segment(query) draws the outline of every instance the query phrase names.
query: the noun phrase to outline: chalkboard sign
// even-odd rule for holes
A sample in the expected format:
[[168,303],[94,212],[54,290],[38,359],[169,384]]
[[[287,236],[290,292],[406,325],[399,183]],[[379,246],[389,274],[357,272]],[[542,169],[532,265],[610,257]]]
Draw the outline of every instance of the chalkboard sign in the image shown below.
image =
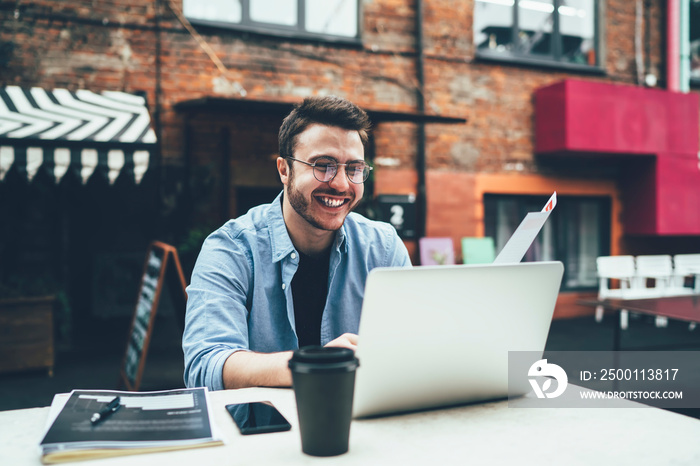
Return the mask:
[[[126,346],[126,350],[121,372],[121,382],[126,389],[134,391],[138,390],[143,375],[148,347],[152,333],[159,302],[166,278],[169,277],[172,284],[170,288],[173,293],[174,301],[182,311],[183,320],[186,300],[186,283],[177,251],[174,247],[160,242],[153,242],[148,248],[133,318]],[[171,261],[173,265],[169,269],[168,265]],[[168,269],[173,270],[168,274]]]
[[379,215],[379,219],[392,224],[395,228],[402,239],[416,239],[416,220],[415,199],[415,195],[402,195],[382,194],[377,197]]

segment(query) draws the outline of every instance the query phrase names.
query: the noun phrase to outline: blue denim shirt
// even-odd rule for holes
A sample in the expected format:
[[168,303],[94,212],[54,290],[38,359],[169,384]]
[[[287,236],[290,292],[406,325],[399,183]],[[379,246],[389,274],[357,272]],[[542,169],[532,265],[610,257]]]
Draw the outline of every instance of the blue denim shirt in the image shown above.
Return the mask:
[[[207,238],[198,257],[187,292],[188,296],[183,346],[185,361],[184,379],[187,387],[206,386],[211,390],[223,389],[223,365],[228,356],[240,349],[266,353],[298,349],[291,283],[298,266],[299,257],[289,236],[283,219],[280,194],[272,203],[255,207],[243,216],[229,221]],[[406,248],[391,225],[369,220],[357,213],[350,213],[338,233],[331,249],[327,300],[321,323],[321,343],[325,344],[346,332],[358,333],[366,276],[374,267],[397,266],[411,266]]]

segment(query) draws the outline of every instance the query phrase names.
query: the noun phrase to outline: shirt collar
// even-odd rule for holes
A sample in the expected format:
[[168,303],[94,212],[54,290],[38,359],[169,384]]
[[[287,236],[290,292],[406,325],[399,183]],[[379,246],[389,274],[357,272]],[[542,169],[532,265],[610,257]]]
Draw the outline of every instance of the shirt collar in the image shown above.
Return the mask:
[[344,221],[343,225],[337,233],[336,235],[335,246],[336,251],[346,253],[347,251],[347,246],[346,227]]
[[271,249],[273,262],[278,262],[295,250],[287,230],[282,211],[282,200],[283,192],[281,192],[270,205],[267,214],[267,223],[269,228]]
[[[294,246],[287,230],[282,211],[282,206],[283,192],[281,192],[270,205],[267,214],[267,221],[269,228],[273,262],[278,262],[295,250]],[[337,233],[335,241],[335,250],[338,252],[347,252],[347,241],[346,228],[345,223]]]

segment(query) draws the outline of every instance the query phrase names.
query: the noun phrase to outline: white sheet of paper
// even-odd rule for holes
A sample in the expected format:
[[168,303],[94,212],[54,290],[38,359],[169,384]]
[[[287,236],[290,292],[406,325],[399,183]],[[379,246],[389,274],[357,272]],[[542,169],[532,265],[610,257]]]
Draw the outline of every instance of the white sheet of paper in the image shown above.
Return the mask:
[[553,210],[557,203],[557,196],[556,191],[555,191],[546,203],[542,210],[542,212],[548,212],[552,210]]
[[519,263],[524,256],[544,224],[557,203],[556,192],[554,192],[541,211],[528,213],[506,244],[495,259],[493,264],[500,264]]
[[41,438],[45,436],[51,426],[67,402],[70,396],[70,393],[60,393],[54,395],[46,422]]

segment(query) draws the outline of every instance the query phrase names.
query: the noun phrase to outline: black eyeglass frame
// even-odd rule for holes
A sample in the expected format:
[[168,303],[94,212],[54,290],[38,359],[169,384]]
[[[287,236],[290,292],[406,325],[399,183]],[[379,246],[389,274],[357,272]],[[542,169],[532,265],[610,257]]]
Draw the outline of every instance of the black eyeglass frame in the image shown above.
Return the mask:
[[[299,162],[308,166],[312,167],[314,176],[319,182],[329,183],[338,175],[338,166],[344,166],[346,167],[345,172],[348,181],[354,184],[363,184],[369,177],[370,173],[373,169],[373,167],[365,162],[356,160],[345,163],[339,163],[331,157],[324,156],[311,163],[288,156],[285,159]],[[317,163],[321,159],[330,161],[326,168],[333,166],[335,171],[331,177],[326,180],[320,179],[316,169]],[[363,179],[360,183],[352,180],[348,171],[347,166],[353,164],[358,164],[361,163],[364,165],[363,174]],[[335,165],[330,165],[331,161]]]

